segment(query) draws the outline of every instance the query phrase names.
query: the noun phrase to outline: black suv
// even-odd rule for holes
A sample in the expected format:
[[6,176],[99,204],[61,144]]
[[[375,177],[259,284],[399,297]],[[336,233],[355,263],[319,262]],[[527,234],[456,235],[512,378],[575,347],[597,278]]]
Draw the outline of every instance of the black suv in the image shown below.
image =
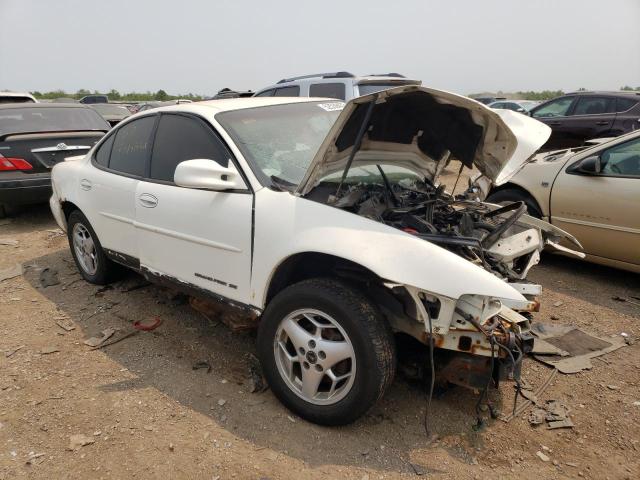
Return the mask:
[[617,136],[640,128],[640,92],[590,92],[582,91],[565,95],[548,101],[537,106],[531,110],[530,115],[548,125],[552,128],[552,135],[543,148],[547,150],[573,147],[582,145],[588,139]]

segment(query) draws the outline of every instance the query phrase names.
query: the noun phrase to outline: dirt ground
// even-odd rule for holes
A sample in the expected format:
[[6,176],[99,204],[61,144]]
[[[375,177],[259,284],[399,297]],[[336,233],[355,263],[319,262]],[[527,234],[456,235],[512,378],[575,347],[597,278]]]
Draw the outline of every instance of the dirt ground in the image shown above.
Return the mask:
[[[452,388],[432,402],[431,418],[438,440],[429,445],[422,425],[426,399],[423,388],[399,377],[375,408],[355,424],[337,429],[312,425],[288,412],[270,392],[250,393],[247,353],[255,352],[254,334],[236,334],[168,296],[160,287],[145,285],[133,274],[106,290],[82,281],[73,264],[65,236],[58,230],[45,205],[26,210],[0,228],[0,240],[17,240],[17,245],[0,245],[0,270],[20,262],[26,270],[23,275],[0,283],[0,478],[119,478],[290,479],[337,478],[368,479],[424,477],[440,479],[527,478],[572,478],[615,479],[640,478],[640,341],[593,361],[593,370],[573,375],[557,375],[541,400],[557,399],[569,406],[575,428],[554,430],[529,425],[526,412],[509,423],[491,419],[483,430],[474,431],[476,393]],[[640,296],[640,276],[546,254],[529,277],[544,286],[543,306],[536,321],[576,325],[605,338],[625,332],[633,338],[640,336],[640,305],[611,298]],[[135,320],[147,321],[160,316],[163,325],[151,332],[141,332],[105,348],[93,350],[82,342],[110,327],[129,333]],[[536,387],[548,377],[550,368],[526,358],[522,376]],[[504,412],[510,410],[514,395],[513,384],[504,382],[493,397]],[[60,284],[43,288],[39,281],[41,268],[57,269]],[[69,450],[71,437],[80,434],[83,445]],[[212,370],[191,368],[201,360],[210,363]],[[545,462],[536,455],[539,450],[550,458]],[[55,322],[74,326],[69,332]]]

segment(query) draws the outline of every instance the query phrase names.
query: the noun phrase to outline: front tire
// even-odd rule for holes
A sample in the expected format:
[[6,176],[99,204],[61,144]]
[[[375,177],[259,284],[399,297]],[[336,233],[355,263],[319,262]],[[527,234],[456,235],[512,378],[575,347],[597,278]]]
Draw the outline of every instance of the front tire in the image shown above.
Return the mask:
[[528,194],[522,191],[512,188],[506,188],[488,195],[486,201],[492,203],[504,205],[515,202],[520,201],[524,202],[527,208],[527,214],[539,219],[542,218],[542,213],[536,201]]
[[390,328],[377,309],[363,294],[344,283],[328,279],[312,279],[290,286],[276,296],[268,306],[262,317],[258,332],[258,351],[266,379],[277,398],[288,408],[306,420],[323,425],[341,425],[353,422],[373,406],[392,382],[395,371],[395,344]]
[[100,285],[105,285],[115,280],[120,271],[119,266],[107,258],[104,252],[96,234],[86,217],[79,210],[75,210],[69,216],[67,220],[67,235],[72,255],[75,263],[82,277],[90,283]]

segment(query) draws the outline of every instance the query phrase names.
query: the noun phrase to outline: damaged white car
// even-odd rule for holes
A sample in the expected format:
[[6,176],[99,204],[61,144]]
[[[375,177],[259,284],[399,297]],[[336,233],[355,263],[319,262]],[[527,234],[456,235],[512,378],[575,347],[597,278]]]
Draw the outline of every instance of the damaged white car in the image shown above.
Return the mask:
[[258,350],[264,373],[275,395],[290,409],[310,421],[332,425],[348,423],[362,415],[379,399],[394,377],[398,334],[437,349],[439,379],[476,389],[518,372],[518,360],[532,346],[528,317],[536,308],[540,287],[524,281],[528,270],[538,261],[540,251],[567,236],[559,229],[526,215],[521,202],[503,207],[451,197],[438,182],[438,176],[452,159],[477,168],[493,181],[504,181],[548,139],[549,127],[510,111],[495,112],[470,99],[418,86],[406,86],[355,99],[347,104],[331,100],[279,98],[234,99],[178,105],[139,114],[122,122],[85,156],[56,165],[52,173],[53,195],[49,204],[59,225],[67,231],[73,257],[84,279],[100,285],[113,279],[121,264],[140,272],[148,278],[233,307],[258,326]]

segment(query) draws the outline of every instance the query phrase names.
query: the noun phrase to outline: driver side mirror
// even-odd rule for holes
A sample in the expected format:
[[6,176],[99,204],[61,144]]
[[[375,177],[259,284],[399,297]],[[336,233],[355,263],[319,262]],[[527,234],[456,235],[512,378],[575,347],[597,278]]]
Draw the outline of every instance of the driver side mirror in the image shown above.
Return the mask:
[[233,163],[229,160],[228,167],[224,167],[215,161],[208,159],[194,159],[183,161],[177,165],[174,175],[174,181],[176,185],[188,188],[205,189],[218,191],[242,189],[246,189],[246,185]]
[[600,158],[597,154],[586,158],[580,161],[576,166],[575,171],[586,174],[593,175],[599,174],[601,171],[601,167]]

